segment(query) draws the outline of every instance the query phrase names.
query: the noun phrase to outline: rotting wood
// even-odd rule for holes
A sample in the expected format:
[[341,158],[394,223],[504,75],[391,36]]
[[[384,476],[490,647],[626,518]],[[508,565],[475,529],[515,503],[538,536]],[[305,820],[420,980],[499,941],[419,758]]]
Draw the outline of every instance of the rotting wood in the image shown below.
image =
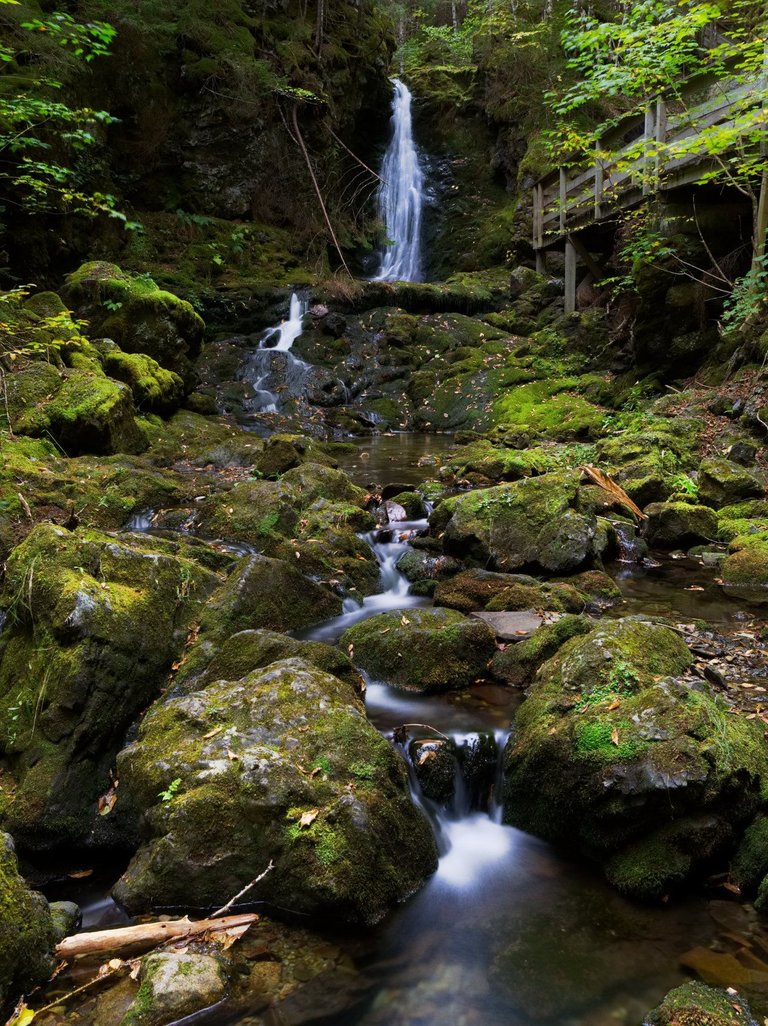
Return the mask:
[[58,958],[68,960],[82,955],[101,954],[126,948],[153,947],[168,941],[185,939],[211,933],[224,933],[242,928],[243,932],[260,918],[255,912],[194,921],[185,918],[163,922],[154,922],[107,930],[81,933],[64,938],[56,947],[55,953]]
[[609,494],[618,502],[626,507],[636,516],[642,520],[648,519],[647,515],[641,510],[620,486],[610,476],[590,465],[582,465],[578,469]]

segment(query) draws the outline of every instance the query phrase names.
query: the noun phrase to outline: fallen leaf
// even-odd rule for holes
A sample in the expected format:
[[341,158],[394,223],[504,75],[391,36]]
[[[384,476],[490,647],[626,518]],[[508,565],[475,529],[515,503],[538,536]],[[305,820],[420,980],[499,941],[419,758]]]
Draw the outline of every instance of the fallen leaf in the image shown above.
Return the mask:
[[301,829],[308,828],[318,816],[318,809],[312,809],[302,814],[299,821],[299,826]]
[[224,724],[214,728],[205,734],[203,736],[203,740],[207,740],[213,737],[219,733],[224,729]]
[[69,873],[68,877],[72,879],[82,879],[90,876],[94,873],[93,869],[86,869],[84,870],[74,871]]
[[607,707],[608,711],[614,711],[620,707],[620,700],[617,698],[611,702],[611,704]]
[[611,741],[613,745],[618,746],[619,744],[619,736],[618,727],[613,727],[611,734]]
[[15,1007],[11,1016],[6,1026],[24,1026],[34,1020],[35,1012],[27,1006],[22,998]]
[[401,618],[401,624],[403,625],[407,625],[411,623],[411,622],[404,614]]

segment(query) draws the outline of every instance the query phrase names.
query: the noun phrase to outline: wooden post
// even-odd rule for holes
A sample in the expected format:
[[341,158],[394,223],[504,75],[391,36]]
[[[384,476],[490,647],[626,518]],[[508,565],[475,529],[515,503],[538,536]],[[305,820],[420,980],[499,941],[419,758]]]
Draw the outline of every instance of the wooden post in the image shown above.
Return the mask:
[[655,138],[654,114],[653,109],[650,104],[646,107],[645,116],[643,142],[642,185],[642,195],[648,195],[651,191],[651,181],[650,168],[651,146],[652,142]]
[[561,167],[559,172],[560,178],[559,198],[560,206],[560,229],[562,234],[565,234],[566,226],[566,213],[567,191],[566,170]]
[[602,217],[602,201],[604,186],[604,171],[601,157],[600,156],[600,142],[599,139],[596,143],[595,172],[594,203],[594,219],[598,222]]
[[[764,130],[761,138],[760,151],[763,161],[763,167],[760,193],[755,218],[753,245],[753,254],[752,271],[756,274],[763,270],[762,262],[766,251],[766,235],[768,231],[768,132]],[[761,88],[768,89],[768,44],[766,44],[763,62]],[[763,97],[763,115],[768,115],[768,102]]]
[[667,109],[666,102],[661,98],[657,100],[656,111],[656,132],[655,134],[657,146],[656,160],[655,163],[657,179],[661,177],[662,168],[661,153],[661,148],[666,141],[667,133]]
[[576,308],[576,282],[577,260],[576,250],[570,239],[566,239],[565,248],[565,313],[570,314],[574,312]]
[[537,273],[543,274],[547,274],[546,259],[546,251],[538,247],[535,251],[535,269]]

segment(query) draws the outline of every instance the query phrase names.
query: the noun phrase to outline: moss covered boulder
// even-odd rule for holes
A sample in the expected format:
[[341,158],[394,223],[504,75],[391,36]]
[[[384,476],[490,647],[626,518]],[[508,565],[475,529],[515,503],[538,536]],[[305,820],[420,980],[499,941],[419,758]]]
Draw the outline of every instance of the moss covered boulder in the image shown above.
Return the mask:
[[3,794],[2,819],[23,847],[38,849],[86,843],[95,821],[97,799],[109,789],[114,757],[133,718],[158,693],[168,670],[185,645],[189,626],[219,578],[194,558],[195,547],[142,536],[115,537],[88,530],[70,531],[41,524],[10,554],[0,600],[11,622],[0,638],[0,743],[14,782]]
[[505,753],[504,820],[556,843],[568,844],[603,863],[609,882],[628,895],[649,900],[660,899],[684,883],[733,841],[733,831],[755,813],[768,780],[768,757],[760,731],[752,723],[731,716],[703,684],[698,688],[678,678],[692,660],[681,638],[669,628],[626,618],[597,626],[588,635],[574,637],[540,668],[534,684],[522,706]]
[[477,569],[471,569],[457,574],[446,580],[438,583],[434,596],[435,604],[467,613],[486,609],[490,611],[512,611],[530,609],[542,609],[555,611],[582,612],[587,603],[587,597],[568,583],[543,583],[530,576],[521,574],[505,574]]
[[63,368],[59,371],[47,363],[36,361],[7,377],[8,413],[13,431],[23,435],[52,437],[67,455],[74,456],[86,453],[108,454],[119,452],[135,453],[145,451],[148,443],[135,418],[136,412],[131,391],[128,386],[105,375],[98,365],[86,368]]
[[381,613],[353,625],[342,635],[341,644],[347,647],[353,662],[373,678],[404,690],[416,692],[436,692],[467,687],[484,674],[488,663],[495,650],[495,633],[483,622],[448,609],[408,609],[404,612]]
[[62,294],[66,302],[90,323],[91,332],[112,338],[125,353],[143,353],[153,358],[160,366],[181,376],[188,391],[194,386],[195,377],[192,364],[200,349],[205,324],[189,303],[168,292],[162,290],[146,275],[134,275],[124,272],[116,265],[97,261],[84,264],[69,276]]
[[524,686],[531,683],[539,667],[554,655],[569,640],[574,637],[587,634],[594,629],[594,622],[585,616],[567,614],[550,624],[543,624],[531,637],[497,651],[493,657],[491,664],[492,675],[506,683],[516,686]]
[[299,658],[351,685],[359,694],[364,690],[362,678],[346,655],[337,647],[320,642],[302,641],[279,632],[265,629],[249,629],[232,634],[222,642],[214,644],[211,639],[204,636],[200,653],[195,645],[181,664],[174,680],[174,692],[187,692],[203,687],[218,680],[238,680],[254,670],[284,658]]
[[756,476],[743,467],[724,458],[712,458],[703,460],[700,466],[698,479],[699,495],[701,502],[716,509],[736,503],[742,500],[762,497],[765,493],[765,486]]
[[[125,800],[145,811],[148,838],[115,888],[116,898],[134,912],[164,905],[192,907],[220,906],[274,860],[275,868],[260,885],[258,898],[301,914],[329,915],[351,922],[373,923],[420,886],[437,864],[431,828],[409,799],[404,762],[368,722],[362,705],[349,685],[298,659],[286,659],[256,671],[236,682],[217,682],[196,693],[156,705],[144,718],[137,741],[121,753],[117,767]],[[166,802],[157,797],[177,779],[172,798]]]
[[180,407],[184,394],[184,383],[181,377],[173,371],[163,368],[154,358],[142,353],[124,353],[115,345],[110,345],[108,339],[102,344],[103,366],[108,376],[124,383],[130,388],[137,408],[143,412],[150,411],[167,415]]
[[721,566],[721,580],[727,592],[756,601],[768,602],[768,532],[761,532],[753,535],[744,535],[733,538],[729,546],[728,554]]
[[533,566],[555,573],[570,572],[580,567],[592,557],[597,523],[593,515],[577,511],[579,476],[575,471],[544,475],[469,493],[444,500],[433,513],[429,521],[434,530],[443,532],[443,546],[448,554],[471,559],[498,570],[511,571]]
[[653,503],[647,506],[644,511],[648,518],[643,527],[643,537],[649,545],[661,548],[687,547],[703,542],[714,540],[717,536],[718,523],[716,514],[710,507],[701,505],[691,505],[685,502],[670,501],[662,503]]
[[228,966],[223,957],[195,950],[183,952],[161,951],[145,956],[141,961],[138,991],[130,1009],[119,1026],[163,1026],[210,1007],[223,999],[229,989]]
[[734,991],[713,987],[697,981],[692,981],[679,986],[668,993],[660,1005],[647,1014],[643,1022],[643,1026],[757,1026],[746,1000]]
[[29,890],[19,874],[13,842],[9,834],[0,833],[0,1000],[3,1004],[37,984],[44,982],[51,974],[55,966],[53,951],[57,938],[48,904],[41,894]]

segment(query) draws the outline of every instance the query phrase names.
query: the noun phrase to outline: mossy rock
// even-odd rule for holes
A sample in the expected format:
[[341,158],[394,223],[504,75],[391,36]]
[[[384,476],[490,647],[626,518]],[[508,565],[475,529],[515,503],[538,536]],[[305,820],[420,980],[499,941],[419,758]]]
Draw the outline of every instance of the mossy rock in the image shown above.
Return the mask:
[[566,614],[551,624],[544,624],[530,637],[496,652],[492,659],[491,670],[493,676],[513,686],[524,686],[532,682],[539,667],[556,653],[571,638],[590,633],[594,628],[594,622],[585,616]]
[[[703,684],[699,690],[676,678],[692,661],[682,639],[668,628],[639,620],[626,619],[597,625],[589,634],[568,640],[551,660],[543,664],[521,709],[505,753],[504,821],[555,842],[575,846],[605,865],[609,876],[625,893],[641,898],[659,897],[699,872],[707,860],[731,841],[733,830],[755,813],[768,782],[768,758],[760,732],[752,723],[732,716]],[[657,870],[673,849],[677,853],[671,861],[669,878]]]
[[530,576],[519,574],[502,574],[483,570],[473,569],[459,573],[445,581],[440,581],[435,591],[435,605],[455,609],[466,613],[474,611],[513,611],[531,609],[543,609],[553,611],[582,612],[587,603],[586,597],[567,583],[542,583]]
[[613,605],[622,600],[622,594],[621,590],[614,580],[605,572],[598,570],[590,570],[572,575],[560,581],[552,582],[553,587],[558,584],[565,585],[574,590],[580,595],[587,596],[589,609],[604,609]]
[[204,322],[189,303],[160,288],[148,276],[135,276],[123,271],[116,265],[97,261],[84,264],[68,277],[62,296],[78,313],[89,321],[91,331],[112,338],[125,353],[143,353],[153,358],[160,366],[181,376],[188,391],[193,390],[195,379],[193,362],[200,349],[204,330]]
[[765,598],[761,601],[768,601],[768,533],[760,533],[753,536],[740,536],[731,541],[728,554],[721,567],[721,579],[727,591],[760,601],[760,591],[765,591]]
[[713,540],[717,537],[718,523],[716,514],[710,507],[702,505],[694,505],[679,501],[672,501],[661,503],[652,503],[643,510],[648,517],[643,526],[643,537],[649,545],[661,548],[686,548],[699,543]]
[[140,985],[132,1006],[119,1026],[164,1026],[214,1005],[225,997],[230,985],[223,959],[207,953],[192,951],[182,952],[167,951],[150,953],[141,960]]
[[[374,923],[421,884],[436,866],[435,844],[429,825],[409,799],[405,764],[367,719],[362,705],[349,685],[299,659],[283,659],[236,682],[219,681],[196,693],[157,704],[143,720],[137,740],[120,754],[117,770],[127,801],[147,812],[151,838],[137,853],[115,889],[116,898],[134,912],[169,905],[197,908],[222,904],[274,860],[275,869],[259,886],[259,899],[300,913],[350,922]],[[164,802],[157,797],[178,779],[172,799]]]
[[501,397],[494,401],[492,417],[493,423],[531,432],[534,436],[565,441],[595,438],[602,434],[605,411],[582,397],[572,393],[581,384],[577,378],[548,378],[504,390]]
[[539,475],[557,470],[560,464],[556,454],[553,450],[542,446],[522,449],[522,450],[495,445],[484,439],[461,447],[447,464],[459,478],[466,479],[478,475],[494,482],[515,481],[525,477]]
[[95,801],[109,789],[114,757],[133,718],[159,692],[170,666],[184,648],[189,626],[220,579],[195,559],[196,547],[140,535],[118,538],[88,530],[69,531],[41,524],[10,555],[0,601],[11,619],[0,646],[0,726],[5,754],[15,784],[2,816],[19,843],[29,850],[81,844],[99,820]]
[[737,993],[710,986],[697,981],[693,981],[684,984],[669,992],[659,1006],[647,1014],[643,1022],[643,1026],[757,1026],[746,1000]]
[[12,838],[3,832],[0,836],[0,1001],[4,1004],[48,979],[55,966],[53,951],[57,938],[48,904],[41,894],[28,889],[19,872]]
[[407,691],[426,693],[466,688],[484,674],[495,647],[495,634],[485,623],[448,609],[408,609],[404,613],[392,612],[378,614],[350,627],[341,638],[342,647],[353,648],[352,661],[371,677]]
[[718,529],[717,539],[728,543],[737,537],[760,533],[768,533],[768,500],[758,499],[745,501],[724,507],[717,511]]
[[762,882],[768,875],[768,816],[760,812],[744,833],[733,859],[731,866],[732,877],[744,894],[750,895],[755,893]]
[[255,546],[261,553],[274,554],[283,538],[293,536],[299,521],[298,511],[300,504],[298,493],[291,485],[280,482],[255,480],[236,483],[229,491],[214,493],[204,499],[196,516],[197,529],[205,537],[245,543]]
[[443,532],[443,546],[448,554],[471,559],[493,569],[509,572],[532,566],[540,566],[553,573],[574,571],[592,557],[596,526],[595,517],[577,512],[579,476],[577,472],[560,472],[522,480],[449,498],[441,502],[430,517],[430,524],[434,531]]
[[405,491],[392,496],[390,501],[402,506],[405,510],[409,520],[419,520],[425,517],[427,510],[425,506],[423,497],[417,492],[413,491]]
[[57,371],[47,363],[35,362],[7,377],[8,409],[13,430],[18,434],[51,437],[67,455],[72,456],[88,453],[107,454],[119,452],[138,453],[147,449],[147,440],[136,420],[136,412],[131,391],[127,386],[106,376],[97,365],[95,369],[68,368]]
[[284,658],[299,658],[347,683],[360,693],[365,689],[362,679],[346,655],[339,648],[320,642],[301,641],[285,634],[266,629],[237,631],[222,642],[214,642],[204,634],[200,649],[193,647],[181,665],[174,679],[174,693],[187,693],[219,680],[239,680],[254,670]]
[[703,460],[699,468],[699,497],[702,503],[716,509],[733,504],[745,499],[760,498],[765,495],[765,486],[758,478],[743,467],[724,458],[711,458]]
[[409,548],[399,558],[396,565],[398,570],[410,582],[432,581],[436,582],[450,578],[461,570],[463,564],[451,557],[443,554],[436,555],[419,549]]
[[130,388],[138,410],[168,414],[178,409],[184,397],[184,383],[181,377],[173,371],[163,368],[153,358],[141,353],[124,353],[115,346],[107,348],[103,355],[103,366],[106,373],[112,378],[123,382]]
[[294,488],[301,508],[308,508],[318,499],[336,503],[346,503],[363,508],[366,501],[366,494],[365,490],[353,484],[349,478],[343,471],[312,462],[306,462],[282,474],[282,483]]

